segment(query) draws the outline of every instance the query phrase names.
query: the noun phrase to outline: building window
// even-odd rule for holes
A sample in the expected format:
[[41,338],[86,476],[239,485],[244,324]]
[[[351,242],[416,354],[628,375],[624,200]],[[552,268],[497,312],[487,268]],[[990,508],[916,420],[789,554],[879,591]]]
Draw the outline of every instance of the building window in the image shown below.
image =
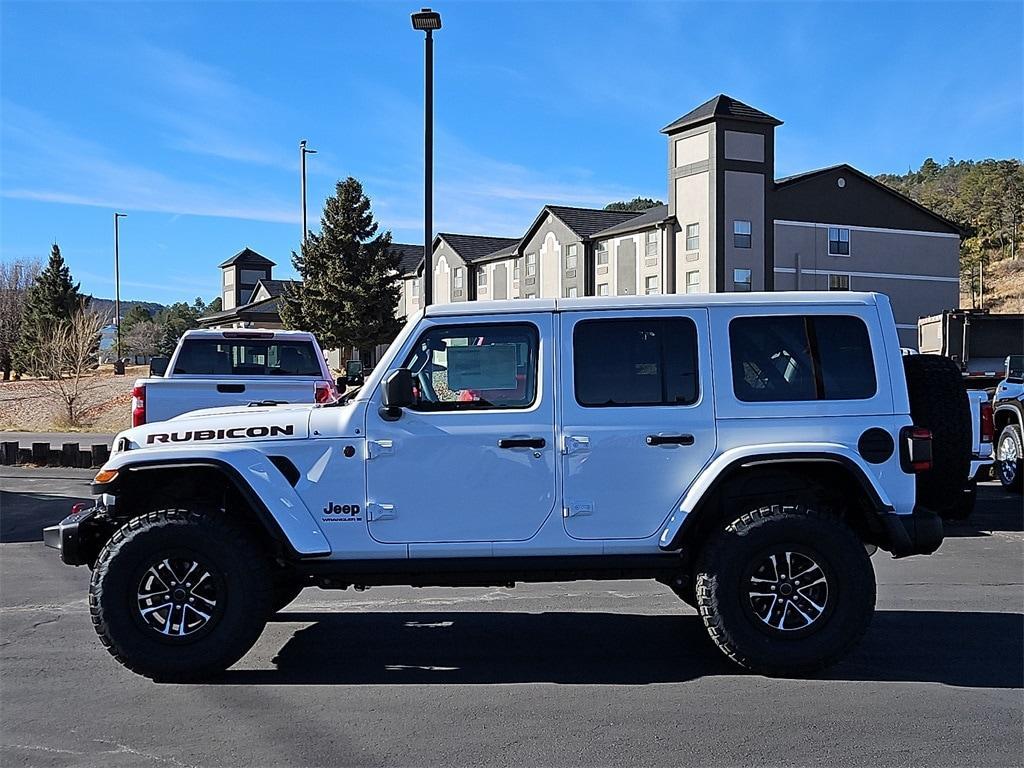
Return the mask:
[[605,283],[597,285],[598,291],[598,296],[609,296],[609,284]]
[[535,292],[527,292],[524,298],[529,299],[537,298],[537,293]]
[[848,256],[850,253],[850,230],[847,228],[829,227],[829,238],[828,251],[829,255],[839,255]]
[[565,294],[565,298],[578,298],[578,288],[574,286],[567,288]]
[[646,233],[646,256],[658,256],[658,232],[655,230]]
[[686,251],[695,251],[699,249],[699,223],[691,223],[686,226]]
[[649,276],[645,278],[645,295],[652,295],[660,293],[657,276]]
[[526,273],[527,277],[536,275],[536,271],[537,253],[526,254]]
[[513,270],[513,280],[517,282],[520,278],[520,265],[518,260],[514,263]]
[[685,293],[699,293],[700,285],[700,271],[689,271],[686,274]]
[[420,279],[415,279],[411,281],[411,295],[414,297],[418,297],[420,288]]
[[487,285],[487,274],[485,268],[481,268],[477,274],[477,285],[478,287]]
[[734,220],[734,246],[737,248],[751,248],[752,240],[752,225],[750,221],[744,220]]
[[463,289],[463,268],[457,267],[454,271],[454,287],[457,289]]
[[596,265],[607,265],[609,262],[609,255],[607,242],[599,242],[596,246]]
[[734,269],[734,276],[733,280],[734,284],[734,290],[738,292],[751,292],[752,272],[750,269]]
[[850,276],[847,274],[828,274],[828,291],[850,291]]
[[571,244],[566,247],[566,263],[565,268],[568,270],[572,270],[577,268],[578,256],[578,246],[575,244]]

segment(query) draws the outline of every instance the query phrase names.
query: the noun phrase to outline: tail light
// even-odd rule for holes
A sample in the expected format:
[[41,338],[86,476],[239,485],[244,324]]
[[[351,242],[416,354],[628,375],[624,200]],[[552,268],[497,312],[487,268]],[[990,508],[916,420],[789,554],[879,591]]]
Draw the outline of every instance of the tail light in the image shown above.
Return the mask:
[[145,386],[143,385],[133,387],[132,392],[132,426],[136,427],[146,424]]
[[337,392],[335,387],[332,382],[324,381],[315,383],[315,402],[321,404],[334,402],[337,398]]
[[982,443],[993,443],[995,435],[992,404],[986,401],[981,403],[980,408],[980,439]]
[[932,459],[932,446],[933,436],[931,430],[921,427],[904,427],[901,431],[901,466],[906,473],[922,473],[931,470],[933,466]]

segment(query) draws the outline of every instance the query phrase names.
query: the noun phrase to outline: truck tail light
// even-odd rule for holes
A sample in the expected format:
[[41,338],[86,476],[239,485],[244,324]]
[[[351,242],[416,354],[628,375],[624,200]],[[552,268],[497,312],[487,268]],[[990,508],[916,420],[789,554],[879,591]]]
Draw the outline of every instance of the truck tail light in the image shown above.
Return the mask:
[[337,398],[337,394],[336,389],[332,382],[326,381],[316,382],[315,389],[315,402],[321,404],[334,402]]
[[995,433],[992,404],[988,401],[980,403],[980,439],[982,443],[991,443],[994,441]]
[[931,470],[933,466],[932,459],[932,446],[933,436],[931,430],[921,427],[912,426],[901,429],[901,466],[906,473],[922,473]]
[[143,385],[133,387],[132,392],[132,426],[136,427],[146,424],[145,385]]

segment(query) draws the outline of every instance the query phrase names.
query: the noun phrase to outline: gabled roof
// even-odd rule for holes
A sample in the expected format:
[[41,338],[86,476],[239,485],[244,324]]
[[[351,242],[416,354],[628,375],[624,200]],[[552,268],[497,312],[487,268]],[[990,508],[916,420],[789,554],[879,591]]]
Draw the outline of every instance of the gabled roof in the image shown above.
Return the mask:
[[593,238],[601,238],[623,233],[632,232],[653,227],[664,222],[668,219],[668,205],[664,204],[647,209],[630,219],[600,231],[593,234]]
[[545,205],[522,237],[521,243],[525,244],[534,234],[549,215],[554,215],[582,240],[587,239],[596,233],[636,217],[641,213],[634,211],[615,211],[600,209],[553,205]]
[[778,191],[790,189],[802,183],[829,173],[839,171],[856,177],[874,186],[897,199],[913,207],[962,236],[964,232],[960,225],[938,214],[907,196],[848,164],[842,163],[781,178],[775,181],[775,189]]
[[671,134],[689,127],[720,118],[728,118],[741,121],[769,124],[775,126],[781,125],[782,121],[768,114],[724,94],[719,94],[663,128],[662,133]]
[[391,250],[398,252],[400,256],[398,269],[399,273],[402,277],[407,277],[415,275],[420,269],[423,263],[423,245],[392,243]]
[[468,264],[479,260],[501,249],[518,244],[519,238],[514,238],[446,233],[439,233],[434,239],[434,248],[436,249],[438,240],[442,239]]
[[267,266],[274,267],[275,263],[247,246],[230,258],[221,263],[218,267],[222,268],[238,264],[242,264],[248,266]]
[[521,241],[517,239],[512,244],[479,258],[478,261],[483,262],[509,258],[516,255]]
[[259,291],[260,286],[264,287],[271,298],[283,295],[288,285],[299,285],[302,281],[292,280],[261,279],[254,290],[253,295],[256,295]]
[[275,316],[279,316],[279,304],[282,299],[281,295],[239,306],[199,318],[198,323],[202,326],[209,326],[225,320],[240,320],[253,319],[258,314],[263,319],[273,320]]

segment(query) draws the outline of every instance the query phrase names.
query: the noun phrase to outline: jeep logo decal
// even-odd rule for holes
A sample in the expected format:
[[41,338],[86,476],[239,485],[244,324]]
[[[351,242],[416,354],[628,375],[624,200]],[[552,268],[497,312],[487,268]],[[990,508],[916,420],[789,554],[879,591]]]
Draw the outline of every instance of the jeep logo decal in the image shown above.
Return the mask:
[[238,427],[229,429],[209,430],[200,430],[180,432],[150,434],[147,438],[147,444],[175,442],[181,442],[229,439],[245,439],[266,437],[289,436],[294,435],[294,425],[272,425],[268,426]]

